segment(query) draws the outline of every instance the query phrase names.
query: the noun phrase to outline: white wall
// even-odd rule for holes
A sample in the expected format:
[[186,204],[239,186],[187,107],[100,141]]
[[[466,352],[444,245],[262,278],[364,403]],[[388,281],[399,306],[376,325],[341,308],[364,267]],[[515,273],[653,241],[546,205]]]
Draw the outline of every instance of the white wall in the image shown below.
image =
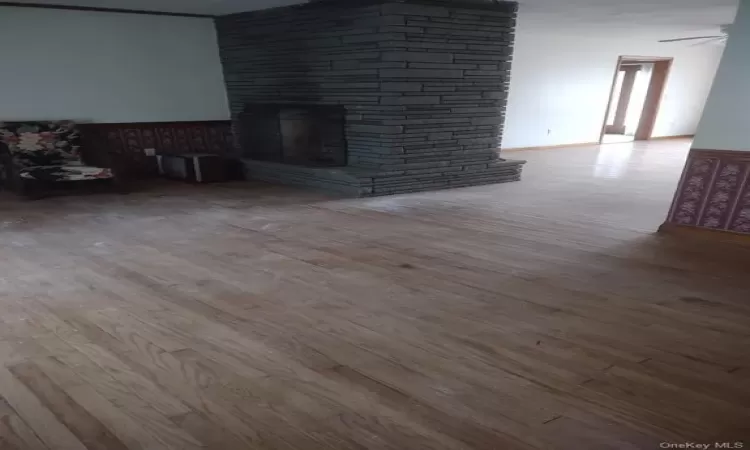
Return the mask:
[[692,147],[700,149],[735,150],[750,151],[750,120],[748,120],[748,111],[750,107],[750,58],[747,53],[750,46],[750,1],[743,0],[735,22],[730,29],[730,37],[723,57]]
[[39,119],[70,119],[99,122],[136,122],[228,119],[229,112],[212,19],[7,7],[0,7],[0,120]]
[[665,44],[656,42],[665,35],[645,38],[641,30],[624,31],[581,27],[575,28],[550,21],[536,21],[526,18],[522,9],[518,24],[508,107],[502,147],[509,148],[584,143],[598,141],[606,110],[616,64],[619,56],[675,57],[653,133],[654,137],[694,134],[723,49],[720,45]]

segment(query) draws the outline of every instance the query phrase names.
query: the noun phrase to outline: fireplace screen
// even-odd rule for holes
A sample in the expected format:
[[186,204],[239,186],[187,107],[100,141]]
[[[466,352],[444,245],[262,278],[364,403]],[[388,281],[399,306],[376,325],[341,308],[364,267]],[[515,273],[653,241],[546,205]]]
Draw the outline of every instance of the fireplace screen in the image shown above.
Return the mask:
[[239,117],[239,131],[244,157],[257,160],[279,162],[288,164],[318,167],[346,166],[346,143],[344,135],[345,110],[342,106],[328,105],[289,105],[255,104],[248,105]]

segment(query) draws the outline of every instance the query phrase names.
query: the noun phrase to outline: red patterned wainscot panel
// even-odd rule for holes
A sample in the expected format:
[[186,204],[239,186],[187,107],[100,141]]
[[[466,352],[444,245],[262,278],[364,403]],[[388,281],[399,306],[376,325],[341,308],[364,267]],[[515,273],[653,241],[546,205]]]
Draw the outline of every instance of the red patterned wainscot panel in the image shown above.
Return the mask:
[[728,229],[733,231],[745,233],[750,233],[750,184],[746,173],[744,186],[738,198],[731,216]]
[[210,153],[230,156],[234,153],[233,140],[230,121],[198,121],[196,122],[155,122],[131,123],[81,124],[83,147],[87,160],[93,163],[97,161],[111,160],[114,155],[131,175],[138,177],[152,176],[156,173],[156,159],[145,155],[144,149],[153,148],[158,153],[176,154],[185,153]]
[[699,150],[693,149],[690,153],[669,214],[667,222],[672,224],[694,226],[719,230],[750,233],[750,184],[747,180],[750,176],[750,152],[707,150]]

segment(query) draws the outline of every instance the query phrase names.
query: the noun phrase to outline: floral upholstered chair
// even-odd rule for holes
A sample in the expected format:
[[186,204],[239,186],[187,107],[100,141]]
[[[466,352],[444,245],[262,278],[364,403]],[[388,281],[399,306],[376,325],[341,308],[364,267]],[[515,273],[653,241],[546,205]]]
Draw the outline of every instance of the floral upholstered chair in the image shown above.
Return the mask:
[[80,157],[80,134],[73,122],[4,122],[0,122],[0,165],[4,166],[2,171],[5,185],[11,189],[26,194],[43,191],[50,187],[51,183],[78,181],[105,180],[113,179],[114,175],[112,169],[88,166],[83,163]]

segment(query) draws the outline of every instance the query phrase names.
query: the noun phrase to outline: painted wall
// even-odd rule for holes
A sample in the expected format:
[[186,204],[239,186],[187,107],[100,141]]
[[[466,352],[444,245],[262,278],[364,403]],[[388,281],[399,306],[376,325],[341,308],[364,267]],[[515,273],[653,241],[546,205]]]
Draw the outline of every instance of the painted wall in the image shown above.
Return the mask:
[[646,38],[641,29],[636,38],[631,31],[611,30],[560,25],[550,21],[537,21],[524,14],[523,7],[519,15],[508,108],[502,147],[507,148],[572,144],[598,141],[605,113],[618,55],[674,57],[674,63],[653,133],[654,137],[694,134],[723,49],[721,45],[664,44],[656,41],[665,38],[664,33]]
[[750,0],[743,0],[734,24],[730,30],[730,37],[723,57],[692,147],[699,149],[737,150],[750,151],[750,123],[748,119],[750,104],[750,58],[748,58],[748,49],[750,45]]
[[209,19],[9,7],[0,7],[0,120],[39,119],[70,119],[99,122],[137,122],[229,119],[229,112],[213,22]]

